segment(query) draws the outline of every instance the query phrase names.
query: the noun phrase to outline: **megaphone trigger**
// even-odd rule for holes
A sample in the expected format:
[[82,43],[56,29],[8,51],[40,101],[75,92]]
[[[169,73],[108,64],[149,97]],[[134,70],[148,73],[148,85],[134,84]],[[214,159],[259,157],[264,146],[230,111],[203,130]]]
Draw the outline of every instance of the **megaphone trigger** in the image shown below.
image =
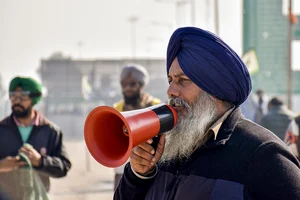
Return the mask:
[[156,150],[160,139],[160,135],[153,137],[152,140],[151,146]]

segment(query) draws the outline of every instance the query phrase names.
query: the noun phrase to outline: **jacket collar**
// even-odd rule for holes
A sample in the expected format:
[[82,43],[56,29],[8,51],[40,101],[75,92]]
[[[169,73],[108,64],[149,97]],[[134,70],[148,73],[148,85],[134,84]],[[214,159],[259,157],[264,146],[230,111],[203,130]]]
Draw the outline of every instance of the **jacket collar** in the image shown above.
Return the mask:
[[[12,114],[11,115],[7,117],[0,122],[0,124],[4,125],[13,126],[17,126],[17,125]],[[50,125],[49,124],[51,123],[40,113],[39,113],[36,111],[38,114],[39,115],[38,120],[35,125],[38,124],[38,126]]]
[[214,138],[215,141],[216,139],[218,134],[221,127],[223,123],[232,112],[235,108],[236,107],[234,107],[230,109],[222,116],[214,123],[212,125],[208,130],[208,132],[211,132],[213,134]]
[[[35,116],[34,119],[30,125],[31,126],[36,125],[34,126],[39,126],[39,120],[40,116],[39,112],[35,111],[33,112],[35,112]],[[19,121],[17,117],[13,116],[13,118],[17,126],[21,126],[25,127],[25,125],[24,125]]]
[[[222,123],[217,133],[218,134],[211,134],[210,138],[206,141],[204,145],[197,149],[212,148],[220,145],[224,145],[230,139],[231,135],[235,128],[238,122],[243,116],[239,107],[236,107],[229,113]],[[217,137],[212,137],[214,135]],[[213,130],[211,129],[210,129],[211,131]]]

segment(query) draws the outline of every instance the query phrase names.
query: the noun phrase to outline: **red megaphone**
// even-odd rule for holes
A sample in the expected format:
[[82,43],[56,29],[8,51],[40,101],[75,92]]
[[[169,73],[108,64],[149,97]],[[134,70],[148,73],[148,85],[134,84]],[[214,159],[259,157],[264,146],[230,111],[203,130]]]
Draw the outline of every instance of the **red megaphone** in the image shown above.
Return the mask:
[[172,129],[177,124],[177,113],[171,106],[164,104],[161,104],[153,106],[147,108],[124,112],[119,112],[114,108],[107,106],[100,106],[92,110],[86,118],[84,129],[84,136],[87,147],[94,159],[101,164],[108,167],[118,167],[125,163],[129,158],[132,148],[145,141],[156,136]]

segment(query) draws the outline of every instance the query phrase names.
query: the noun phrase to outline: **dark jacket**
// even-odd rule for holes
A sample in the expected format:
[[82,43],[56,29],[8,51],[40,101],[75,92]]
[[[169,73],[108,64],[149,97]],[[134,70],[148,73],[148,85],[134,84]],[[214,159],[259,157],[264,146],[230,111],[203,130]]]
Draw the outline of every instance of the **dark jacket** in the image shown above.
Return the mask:
[[286,130],[289,124],[293,119],[295,117],[295,113],[294,113],[290,110],[284,105],[280,106],[274,106],[269,110],[267,114],[262,117],[260,124],[261,125],[266,128],[273,132],[276,135],[282,140],[284,140]]
[[114,200],[139,200],[143,199],[150,200],[194,200],[198,199],[205,200],[240,200],[244,199],[249,200],[270,200],[284,200],[282,199],[296,200],[300,199],[300,175],[299,162],[287,149],[285,144],[272,133],[266,129],[246,119],[242,116],[239,107],[231,113],[223,123],[218,133],[216,140],[211,138],[191,155],[189,159],[181,162],[177,161],[158,165],[158,172],[155,178],[146,180],[136,177],[131,170],[130,163],[126,166],[123,176],[114,196]]
[[[34,125],[31,134],[28,139],[27,143],[31,144],[42,156],[42,161],[40,166],[34,168],[37,175],[38,174],[46,190],[49,191],[50,187],[50,182],[49,177],[62,177],[66,176],[71,167],[71,163],[68,157],[65,149],[63,143],[63,135],[60,129],[51,122],[41,115],[40,116],[39,121],[39,125],[37,126]],[[15,156],[18,154],[18,150],[23,146],[23,142],[20,133],[14,120],[12,115],[11,115],[0,122],[0,160],[8,156]],[[21,190],[19,182],[18,177],[15,176],[17,170],[12,172],[6,173],[0,173],[0,187],[6,192],[10,194],[14,193],[20,189]]]

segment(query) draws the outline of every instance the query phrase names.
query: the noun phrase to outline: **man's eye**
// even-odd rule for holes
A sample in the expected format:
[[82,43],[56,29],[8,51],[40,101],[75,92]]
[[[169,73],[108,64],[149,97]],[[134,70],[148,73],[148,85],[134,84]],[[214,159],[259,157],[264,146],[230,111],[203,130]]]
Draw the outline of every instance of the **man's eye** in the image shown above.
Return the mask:
[[172,81],[172,79],[168,79],[168,80],[169,85]]
[[178,82],[182,83],[190,81],[189,79],[184,79],[182,78],[178,80],[180,81]]

